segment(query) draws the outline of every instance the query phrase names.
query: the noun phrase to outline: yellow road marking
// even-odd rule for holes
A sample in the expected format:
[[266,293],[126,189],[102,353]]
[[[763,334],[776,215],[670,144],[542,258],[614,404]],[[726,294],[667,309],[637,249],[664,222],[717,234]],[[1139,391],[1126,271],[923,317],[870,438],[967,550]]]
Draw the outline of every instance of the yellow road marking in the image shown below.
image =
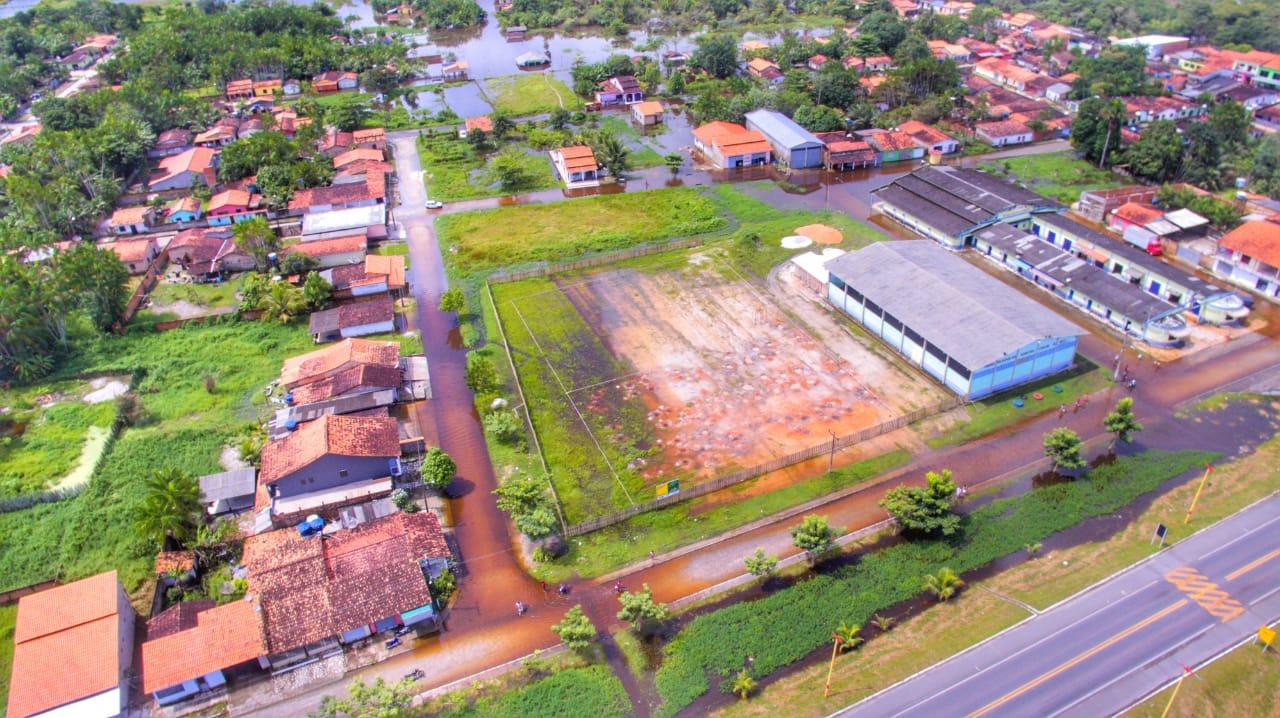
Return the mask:
[[1218,618],[1225,623],[1237,617],[1245,612],[1245,607],[1217,585],[1202,574],[1191,567],[1183,567],[1166,572],[1164,578],[1191,598],[1202,608],[1211,615]]
[[1280,555],[1280,548],[1273,551],[1226,575],[1226,581],[1234,580],[1245,573],[1254,569],[1272,559]]
[[977,718],[994,710],[1095,655],[1188,604],[1186,599],[1179,600],[1074,657],[1027,683],[969,714],[966,718]]

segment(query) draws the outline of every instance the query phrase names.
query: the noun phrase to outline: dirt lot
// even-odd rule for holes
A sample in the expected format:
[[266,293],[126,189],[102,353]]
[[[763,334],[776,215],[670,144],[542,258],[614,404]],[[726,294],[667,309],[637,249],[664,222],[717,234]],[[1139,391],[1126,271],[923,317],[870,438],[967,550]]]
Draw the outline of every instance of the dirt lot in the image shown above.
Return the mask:
[[643,402],[657,452],[635,467],[648,484],[673,476],[708,478],[730,468],[747,467],[826,441],[833,434],[846,435],[944,397],[942,390],[902,370],[852,334],[816,302],[811,292],[792,281],[779,280],[766,291],[737,277],[734,271],[709,258],[695,256],[688,267],[652,273],[622,268],[563,284],[560,288],[610,352],[635,372],[600,384],[570,388],[571,396],[591,424],[619,430],[609,420],[622,403]]

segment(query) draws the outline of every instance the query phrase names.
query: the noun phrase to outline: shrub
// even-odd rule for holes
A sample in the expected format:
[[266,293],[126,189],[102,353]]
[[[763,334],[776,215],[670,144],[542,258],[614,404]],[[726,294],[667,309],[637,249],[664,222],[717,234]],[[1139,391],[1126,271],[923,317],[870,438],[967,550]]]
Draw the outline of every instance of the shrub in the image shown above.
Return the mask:
[[435,578],[430,580],[429,584],[430,592],[440,606],[446,603],[456,590],[456,577],[450,569],[446,568],[441,571]]
[[495,411],[484,416],[483,423],[485,431],[504,444],[516,444],[522,438],[523,426],[517,414],[513,409],[503,411]]
[[437,447],[430,447],[422,461],[421,470],[422,479],[427,486],[443,491],[452,482],[457,470],[456,464],[449,455]]
[[469,388],[476,394],[481,394],[495,391],[498,387],[496,370],[492,360],[484,351],[474,351],[467,354],[465,373],[465,381]]

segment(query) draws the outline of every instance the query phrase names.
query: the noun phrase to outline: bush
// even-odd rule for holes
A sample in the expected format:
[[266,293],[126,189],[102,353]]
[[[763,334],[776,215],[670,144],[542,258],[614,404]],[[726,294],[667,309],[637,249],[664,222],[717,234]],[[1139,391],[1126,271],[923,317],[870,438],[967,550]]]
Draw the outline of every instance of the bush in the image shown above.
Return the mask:
[[[864,623],[876,613],[922,593],[921,576],[949,567],[958,574],[972,570],[1091,517],[1112,513],[1172,478],[1215,458],[1213,454],[1195,451],[1167,452],[1149,451],[1093,470],[1093,481],[1063,483],[1036,489],[1020,496],[995,500],[964,518],[958,537],[907,542],[863,556],[857,566],[842,567],[758,600],[736,604],[695,618],[664,648],[665,658],[654,680],[662,703],[654,715],[670,717],[710,689],[709,674],[721,677],[720,689],[730,688],[729,678],[752,656],[754,675],[763,676],[801,659],[830,640],[831,616],[836,613],[855,623]],[[779,640],[778,627],[785,625],[787,640]]]
[[467,354],[465,373],[465,380],[468,387],[476,394],[481,394],[495,391],[498,387],[498,381],[495,367],[491,358],[484,351],[474,351]]
[[421,469],[422,479],[427,486],[443,491],[452,482],[457,470],[456,464],[449,455],[437,447],[431,447],[427,452],[422,462]]
[[480,333],[472,323],[463,323],[460,328],[460,335],[462,343],[465,348],[472,348],[480,342],[481,337]]
[[483,417],[484,430],[502,443],[511,445],[519,443],[523,433],[523,425],[514,409],[504,411],[495,411]]
[[429,586],[431,594],[439,605],[444,605],[456,590],[456,577],[452,571],[446,568],[441,571],[442,572],[429,582]]

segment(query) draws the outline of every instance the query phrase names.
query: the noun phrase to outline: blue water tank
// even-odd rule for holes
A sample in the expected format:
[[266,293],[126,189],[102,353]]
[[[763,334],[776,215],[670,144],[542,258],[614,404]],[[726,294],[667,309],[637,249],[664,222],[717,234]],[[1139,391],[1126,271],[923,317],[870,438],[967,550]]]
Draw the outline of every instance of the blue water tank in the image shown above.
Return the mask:
[[294,396],[292,392],[287,392],[284,397],[286,404],[291,405],[294,403]]
[[285,420],[284,425],[285,429],[291,432],[297,429],[299,423],[297,419],[293,417],[290,417]]

